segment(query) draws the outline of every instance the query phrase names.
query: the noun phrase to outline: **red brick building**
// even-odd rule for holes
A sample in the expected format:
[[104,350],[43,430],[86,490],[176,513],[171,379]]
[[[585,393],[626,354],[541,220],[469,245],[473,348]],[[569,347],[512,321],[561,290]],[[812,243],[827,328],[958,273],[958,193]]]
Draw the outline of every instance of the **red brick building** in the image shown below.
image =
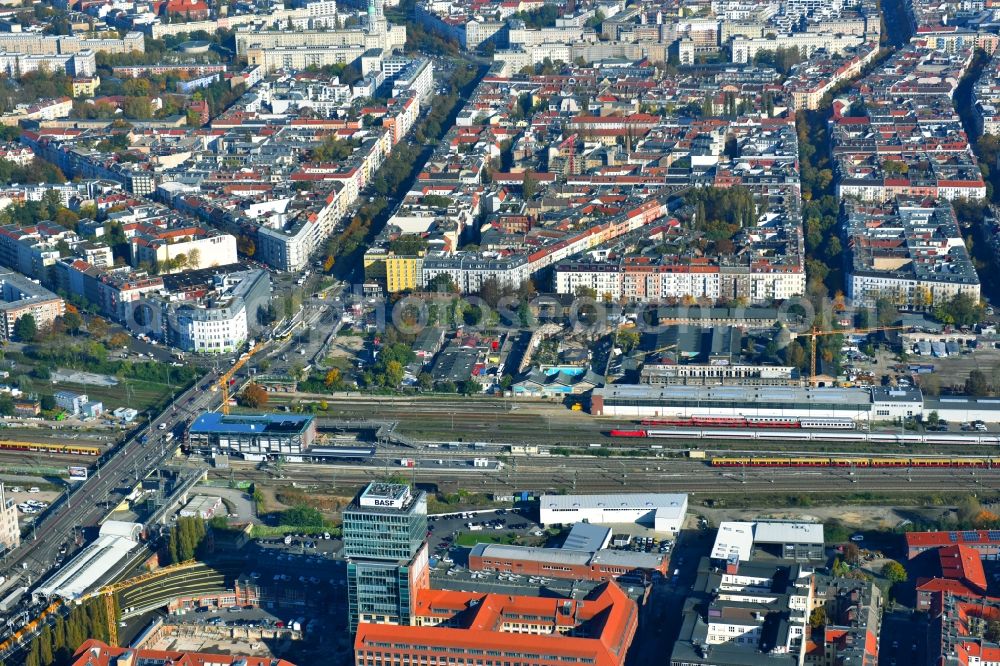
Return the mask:
[[954,545],[937,549],[941,571],[940,577],[918,579],[916,587],[918,610],[940,612],[945,594],[952,594],[969,597],[984,596],[987,590],[987,581],[981,557],[977,551],[965,545]]
[[513,573],[525,575],[597,581],[611,581],[623,576],[634,576],[647,581],[667,573],[669,559],[666,555],[654,553],[643,553],[605,549],[592,552],[551,548],[543,548],[486,544],[478,544],[469,554],[469,569]]
[[532,666],[568,666],[574,664],[593,666],[622,666],[636,631],[638,620],[638,606],[614,582],[608,582],[583,600],[515,596],[438,590],[422,590],[418,595],[414,617],[415,626],[359,624],[355,640],[355,663],[359,666],[394,664],[460,663],[466,666],[486,666],[509,663],[528,664]]
[[167,0],[164,6],[164,13],[169,16],[181,16],[191,20],[205,20],[209,18],[209,6],[202,0]]
[[965,545],[977,551],[980,557],[1000,555],[1000,530],[968,530],[964,531],[912,532],[905,534],[908,558],[912,559],[927,550],[954,545]]

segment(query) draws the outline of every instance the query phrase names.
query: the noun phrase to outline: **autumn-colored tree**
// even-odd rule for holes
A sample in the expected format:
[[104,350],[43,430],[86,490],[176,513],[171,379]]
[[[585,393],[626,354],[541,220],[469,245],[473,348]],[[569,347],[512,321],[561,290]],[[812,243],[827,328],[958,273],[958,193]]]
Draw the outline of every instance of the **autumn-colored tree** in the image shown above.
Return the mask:
[[327,373],[324,380],[324,385],[329,388],[331,388],[337,384],[340,380],[340,371],[336,368],[331,368]]
[[95,316],[90,319],[87,325],[87,330],[92,337],[96,339],[103,339],[108,333],[108,325],[104,319]]
[[889,561],[882,567],[881,572],[882,576],[886,578],[889,582],[893,584],[905,582],[908,577],[906,570],[899,562],[893,561]]
[[267,404],[269,397],[267,391],[260,385],[256,383],[250,383],[244,390],[241,396],[241,403],[248,407],[255,408],[261,408]]
[[110,339],[109,343],[111,347],[125,347],[128,343],[130,339],[128,335],[122,332],[115,333]]

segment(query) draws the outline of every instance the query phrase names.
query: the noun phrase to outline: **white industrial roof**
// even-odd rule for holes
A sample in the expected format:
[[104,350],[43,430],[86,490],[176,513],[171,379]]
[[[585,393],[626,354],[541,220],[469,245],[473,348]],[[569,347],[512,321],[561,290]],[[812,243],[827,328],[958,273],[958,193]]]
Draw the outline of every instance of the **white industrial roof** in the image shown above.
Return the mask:
[[69,600],[77,599],[94,586],[119,562],[134,548],[138,545],[136,540],[142,528],[141,524],[118,521],[107,521],[101,528],[99,537],[65,565],[36,590],[35,594],[46,597],[59,596]]
[[727,560],[734,554],[738,555],[741,561],[749,560],[752,551],[753,539],[753,530],[754,524],[749,522],[722,522],[719,527],[711,555],[712,559]]
[[610,528],[587,523],[574,523],[561,548],[572,550],[595,552],[605,547],[610,540],[611,532]]
[[659,510],[672,510],[681,515],[686,509],[688,497],[684,494],[646,493],[628,494],[570,495],[542,495],[540,502],[540,508],[550,510],[597,509],[606,509],[615,508],[639,510],[646,509],[650,511]]
[[820,544],[824,543],[823,525],[815,523],[772,521],[744,522],[721,522],[711,553],[712,559],[726,560],[736,553],[742,562],[750,559],[754,543],[784,544],[793,543],[807,543]]
[[141,533],[143,528],[142,524],[129,522],[108,520],[102,524],[99,534],[102,536],[119,536],[137,542]]
[[621,550],[604,549],[597,552],[592,559],[592,563],[609,566],[624,566],[634,568],[655,568],[660,566],[667,555],[656,553],[636,552]]
[[755,542],[766,543],[805,543],[822,544],[824,540],[823,524],[796,522],[769,522],[757,522],[755,526],[754,535]]
[[525,546],[519,546],[499,544],[478,544],[473,550],[473,554],[479,554],[485,557],[555,563],[559,564],[584,566],[588,564],[592,556],[592,552]]

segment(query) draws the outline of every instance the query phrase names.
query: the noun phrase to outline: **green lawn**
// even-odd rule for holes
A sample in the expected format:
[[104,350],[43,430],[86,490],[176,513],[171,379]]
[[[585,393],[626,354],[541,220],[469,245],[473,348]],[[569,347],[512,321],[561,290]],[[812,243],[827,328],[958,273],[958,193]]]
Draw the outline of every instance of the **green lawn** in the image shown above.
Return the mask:
[[[69,390],[79,393],[85,393],[90,399],[103,402],[106,411],[110,411],[119,407],[130,407],[141,411],[154,406],[165,404],[171,394],[167,384],[137,380],[121,380],[117,386],[99,386],[61,381],[57,383],[49,383],[45,389],[40,386],[35,390],[46,391]],[[183,387],[174,385],[173,389],[175,394],[180,393]],[[43,383],[36,380],[36,384]]]
[[474,546],[479,543],[500,544],[514,544],[517,540],[515,535],[502,531],[490,530],[478,532],[462,532],[457,535],[454,542],[456,545],[470,547]]

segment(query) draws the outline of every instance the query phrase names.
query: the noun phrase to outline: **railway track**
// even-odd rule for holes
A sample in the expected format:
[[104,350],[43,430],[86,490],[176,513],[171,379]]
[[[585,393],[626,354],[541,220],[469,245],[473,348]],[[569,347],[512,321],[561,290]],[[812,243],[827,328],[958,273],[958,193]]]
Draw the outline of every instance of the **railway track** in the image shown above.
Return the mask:
[[[705,464],[688,461],[666,461],[660,465],[639,466],[624,464],[620,461],[575,459],[560,465],[552,459],[539,464],[520,465],[497,472],[425,468],[402,468],[384,463],[361,465],[284,465],[280,477],[281,481],[305,487],[330,487],[350,490],[378,476],[402,476],[415,483],[432,484],[445,491],[457,488],[499,494],[523,490],[541,491],[644,492],[681,492],[711,495],[760,492],[817,493],[873,492],[926,493],[933,488],[972,493],[1000,490],[1000,469],[851,469],[712,468]],[[260,482],[277,480],[275,476],[245,463],[235,462],[225,477]]]

